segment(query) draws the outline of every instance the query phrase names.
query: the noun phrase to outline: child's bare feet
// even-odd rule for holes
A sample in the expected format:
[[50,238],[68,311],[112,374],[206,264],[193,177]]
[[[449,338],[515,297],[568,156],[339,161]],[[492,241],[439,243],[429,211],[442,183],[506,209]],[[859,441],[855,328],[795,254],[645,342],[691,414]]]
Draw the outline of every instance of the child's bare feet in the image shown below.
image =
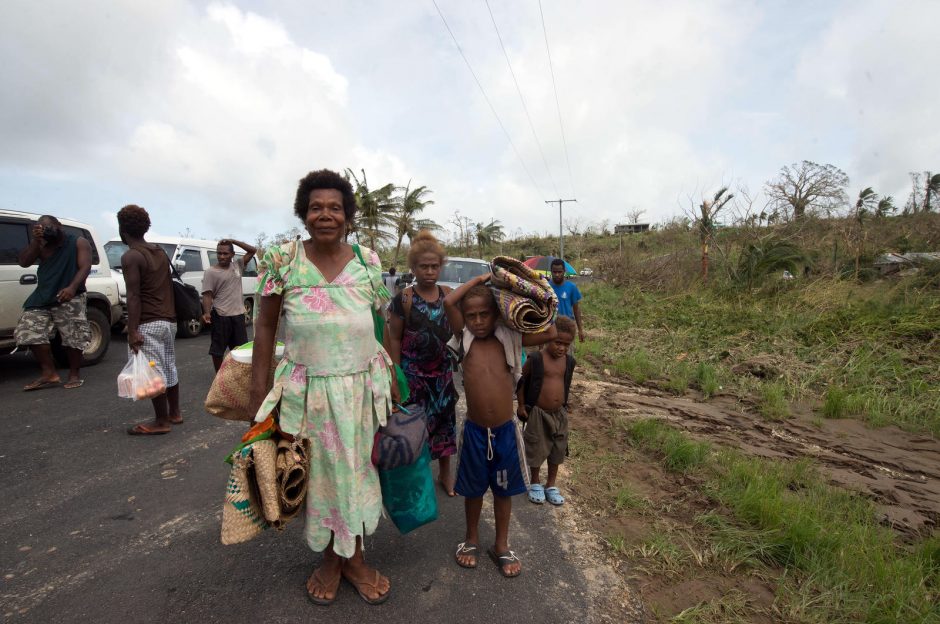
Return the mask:
[[477,565],[477,560],[478,546],[479,545],[467,542],[458,544],[455,556],[455,560],[461,567],[468,568],[475,568]]
[[390,591],[390,582],[388,578],[382,575],[375,569],[367,565],[360,559],[352,558],[345,561],[342,566],[342,576],[353,585],[360,597],[369,604],[380,604],[388,598]]

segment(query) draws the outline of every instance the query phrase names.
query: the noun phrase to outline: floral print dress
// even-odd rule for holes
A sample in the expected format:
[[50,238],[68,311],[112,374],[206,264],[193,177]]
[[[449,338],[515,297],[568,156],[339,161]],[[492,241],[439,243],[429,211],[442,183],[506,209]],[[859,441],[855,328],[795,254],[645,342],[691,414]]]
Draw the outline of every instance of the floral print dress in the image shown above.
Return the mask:
[[280,402],[279,428],[286,433],[310,440],[310,461],[306,513],[305,537],[312,551],[323,551],[334,534],[334,551],[343,558],[354,555],[356,538],[374,532],[381,514],[382,500],[378,474],[370,459],[376,429],[385,423],[391,404],[390,384],[392,364],[388,354],[375,339],[372,310],[379,309],[390,297],[382,281],[380,260],[372,250],[361,248],[367,267],[355,256],[334,280],[329,283],[306,255],[302,242],[296,241],[267,250],[260,263],[258,292],[261,296],[282,295],[285,353],[275,370],[274,385],[255,417],[261,422]]

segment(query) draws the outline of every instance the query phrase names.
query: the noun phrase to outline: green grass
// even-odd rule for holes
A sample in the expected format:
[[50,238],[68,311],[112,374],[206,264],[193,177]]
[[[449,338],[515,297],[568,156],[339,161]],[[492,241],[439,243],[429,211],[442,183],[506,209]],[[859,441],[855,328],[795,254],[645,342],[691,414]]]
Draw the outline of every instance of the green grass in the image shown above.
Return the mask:
[[693,372],[689,364],[683,361],[672,367],[668,374],[668,378],[666,382],[666,388],[676,395],[683,395],[688,388],[693,378]]
[[714,395],[720,389],[717,373],[714,367],[706,363],[702,362],[696,367],[694,381],[706,399]]
[[785,418],[789,415],[789,406],[786,395],[786,388],[781,382],[770,382],[761,384],[759,407],[760,413],[766,418],[772,420],[781,420]]
[[[940,534],[911,544],[901,544],[891,530],[878,524],[875,507],[861,496],[828,485],[809,461],[782,462],[749,457],[735,450],[724,449],[703,455],[698,465],[705,493],[731,514],[731,521],[714,512],[698,518],[720,559],[735,567],[779,566],[787,570],[777,599],[786,618],[812,622],[940,622]],[[635,422],[626,431],[635,444],[662,457],[663,465],[672,470],[671,457],[664,449],[698,444],[657,419]]]
[[[601,328],[605,335],[578,346],[613,370],[642,384],[653,380],[678,395],[688,386],[698,387],[706,398],[714,395],[720,386],[742,395],[757,388],[763,416],[770,419],[786,418],[788,401],[818,402],[822,416],[859,418],[872,425],[895,424],[905,429],[940,434],[940,353],[936,341],[940,333],[940,291],[915,288],[915,281],[879,282],[861,285],[834,279],[797,281],[784,288],[746,293],[716,285],[706,289],[698,286],[680,292],[661,292],[632,287],[616,287],[599,283],[584,286],[582,307],[589,329]],[[772,382],[730,372],[735,365],[755,357],[771,358],[780,374]]]
[[831,387],[826,392],[822,409],[823,415],[827,418],[835,419],[847,416],[847,395],[844,389],[840,387]]
[[659,372],[658,367],[654,365],[648,353],[642,349],[629,351],[625,354],[614,361],[613,366],[615,370],[630,377],[635,382],[641,384],[654,377],[658,376]]
[[614,509],[618,511],[642,509],[649,504],[646,499],[634,491],[628,485],[622,485],[617,490],[615,496]]
[[663,463],[669,471],[680,472],[690,472],[705,462],[708,457],[711,448],[708,443],[694,441],[661,421],[654,419],[644,419],[626,424],[626,432],[634,442],[645,448],[655,450],[663,455]]

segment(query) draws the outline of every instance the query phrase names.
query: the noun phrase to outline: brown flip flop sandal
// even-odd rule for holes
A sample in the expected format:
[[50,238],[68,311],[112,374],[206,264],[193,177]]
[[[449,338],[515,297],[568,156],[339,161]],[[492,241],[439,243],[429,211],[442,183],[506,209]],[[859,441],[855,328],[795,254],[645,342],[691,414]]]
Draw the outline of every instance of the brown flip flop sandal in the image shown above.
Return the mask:
[[391,588],[383,594],[374,599],[370,599],[362,590],[362,588],[370,587],[376,591],[380,580],[380,574],[378,570],[374,570],[374,581],[370,583],[367,581],[356,581],[352,579],[343,571],[342,575],[354,588],[362,599],[367,603],[371,605],[377,605],[385,602],[388,598],[391,592]]
[[50,388],[59,386],[62,382],[60,381],[37,380],[30,383],[23,387],[23,391],[34,391],[42,389]]
[[63,386],[63,388],[68,389],[74,389],[78,388],[82,386],[85,380],[73,380],[66,382]]
[[157,429],[143,423],[140,423],[128,429],[127,432],[130,435],[164,435],[170,433],[169,429],[165,430]]
[[342,577],[341,571],[338,570],[334,579],[328,582],[324,582],[320,574],[322,570],[319,568],[313,572],[314,581],[327,592],[333,593],[333,598],[328,599],[317,597],[307,589],[307,594],[310,601],[317,605],[323,606],[327,606],[333,603],[337,598],[340,581]]
[[515,573],[510,573],[506,571],[506,567],[518,561],[521,565],[521,560],[515,555],[513,551],[509,550],[502,553],[497,553],[493,547],[488,549],[488,553],[490,557],[499,569],[501,574],[506,578],[513,578],[519,576],[521,573],[521,569]]

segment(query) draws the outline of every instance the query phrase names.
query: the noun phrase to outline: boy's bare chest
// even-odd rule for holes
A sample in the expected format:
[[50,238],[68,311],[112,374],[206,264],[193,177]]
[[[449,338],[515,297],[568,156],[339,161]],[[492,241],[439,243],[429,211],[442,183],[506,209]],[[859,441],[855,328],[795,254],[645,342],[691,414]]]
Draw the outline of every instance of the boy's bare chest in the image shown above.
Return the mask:
[[505,352],[502,344],[494,338],[475,339],[471,345],[463,363],[465,375],[471,373],[502,374],[509,375],[510,369],[506,359]]

